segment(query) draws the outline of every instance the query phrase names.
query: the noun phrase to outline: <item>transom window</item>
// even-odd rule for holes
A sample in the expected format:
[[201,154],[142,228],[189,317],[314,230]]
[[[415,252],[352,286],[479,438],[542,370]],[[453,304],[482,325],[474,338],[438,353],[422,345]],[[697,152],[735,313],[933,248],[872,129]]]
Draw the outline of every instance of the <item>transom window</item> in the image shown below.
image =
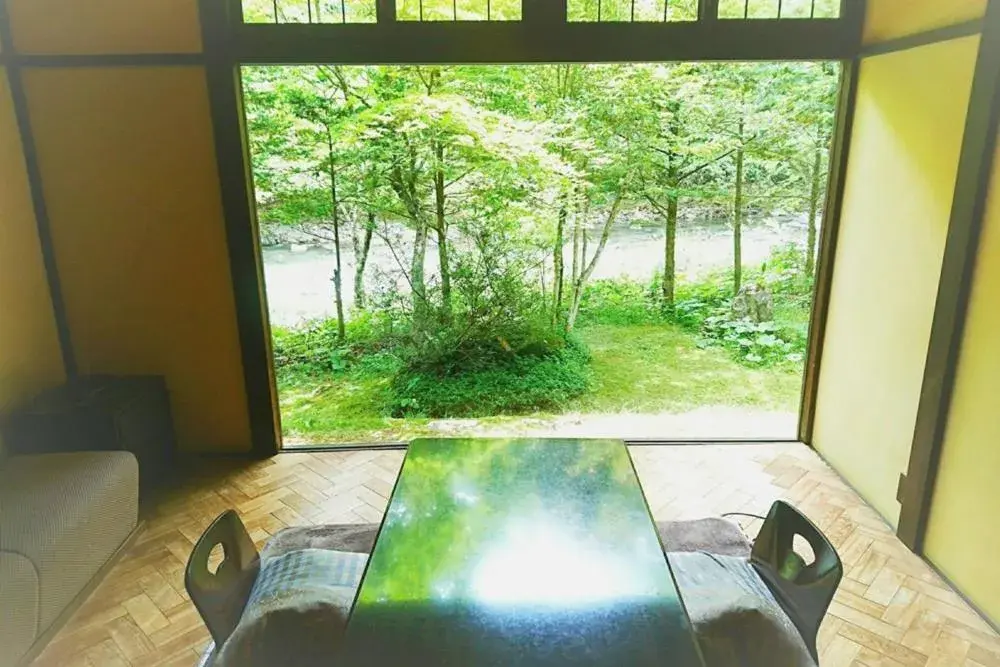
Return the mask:
[[726,19],[810,19],[839,18],[841,0],[719,0],[719,18]]

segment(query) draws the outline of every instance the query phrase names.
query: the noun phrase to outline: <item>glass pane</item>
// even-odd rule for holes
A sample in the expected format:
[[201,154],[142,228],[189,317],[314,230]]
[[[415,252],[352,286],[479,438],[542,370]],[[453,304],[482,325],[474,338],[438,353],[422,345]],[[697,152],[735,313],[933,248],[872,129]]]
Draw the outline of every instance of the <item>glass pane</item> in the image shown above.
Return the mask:
[[597,21],[598,11],[598,0],[569,0],[567,4],[567,11],[568,21],[573,22],[588,22]]
[[780,18],[810,18],[813,0],[783,0],[781,8],[781,14]]
[[274,9],[272,0],[243,0],[243,20],[247,23],[275,23]]
[[490,19],[496,21],[520,21],[522,18],[522,4],[521,0],[490,0]]
[[423,4],[423,12],[422,16],[424,21],[453,21],[455,18],[455,7],[454,0],[422,0]]
[[396,19],[402,21],[415,21],[420,20],[419,0],[396,0]]
[[719,18],[728,19],[743,19],[746,15],[746,8],[748,0],[720,0],[719,5]]
[[748,5],[748,18],[755,19],[774,19],[778,18],[779,0],[749,0]]
[[664,19],[664,4],[665,0],[635,0],[634,20],[646,22],[662,22]]
[[632,5],[631,0],[602,0],[601,5],[601,15],[600,19],[602,22],[631,21],[631,9]]
[[815,0],[815,7],[814,18],[840,18],[841,0]]
[[698,0],[667,0],[667,21],[694,21],[698,19]]
[[376,7],[375,0],[346,0],[344,3],[344,11],[346,14],[346,23],[372,23],[376,22]]
[[278,15],[280,23],[305,23],[309,22],[309,16],[310,8],[307,4],[307,0],[278,0]]

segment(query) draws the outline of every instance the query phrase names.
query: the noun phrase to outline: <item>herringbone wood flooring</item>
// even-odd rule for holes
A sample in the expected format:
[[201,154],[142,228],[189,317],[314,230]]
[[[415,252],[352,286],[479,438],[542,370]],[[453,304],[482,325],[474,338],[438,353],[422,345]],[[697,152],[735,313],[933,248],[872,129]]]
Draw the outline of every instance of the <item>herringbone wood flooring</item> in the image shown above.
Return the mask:
[[[786,498],[810,516],[836,545],[845,564],[846,574],[820,635],[821,667],[1000,667],[1000,638],[928,567],[902,545],[872,509],[867,506],[815,454],[802,445],[781,445],[634,447],[632,453],[645,493],[657,519],[689,519],[736,511],[763,514],[775,498]],[[258,545],[285,526],[321,523],[379,522],[404,455],[399,451],[364,451],[345,453],[289,453],[258,463],[205,462],[157,505],[138,541],[34,664],[39,667],[192,666],[209,637],[183,588],[183,567],[194,541],[219,511],[236,507]],[[749,519],[742,522],[752,536],[760,521]]]

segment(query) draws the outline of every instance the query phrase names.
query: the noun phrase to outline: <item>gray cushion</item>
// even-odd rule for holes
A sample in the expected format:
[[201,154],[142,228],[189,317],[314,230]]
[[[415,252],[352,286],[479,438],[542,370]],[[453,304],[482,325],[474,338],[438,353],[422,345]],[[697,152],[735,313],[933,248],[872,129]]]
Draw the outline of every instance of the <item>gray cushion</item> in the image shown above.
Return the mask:
[[670,552],[704,552],[720,555],[749,558],[751,551],[751,545],[738,524],[725,518],[706,518],[697,520],[657,522],[656,526],[665,551]]
[[340,642],[368,558],[365,554],[309,548],[262,559],[261,569],[239,623],[233,633],[225,642],[216,661],[216,667],[270,667],[281,664],[290,664],[290,657],[294,656],[294,664],[307,667],[328,665]]
[[815,667],[815,663],[797,630],[746,558],[687,552],[667,554],[673,572],[705,657],[707,667]]

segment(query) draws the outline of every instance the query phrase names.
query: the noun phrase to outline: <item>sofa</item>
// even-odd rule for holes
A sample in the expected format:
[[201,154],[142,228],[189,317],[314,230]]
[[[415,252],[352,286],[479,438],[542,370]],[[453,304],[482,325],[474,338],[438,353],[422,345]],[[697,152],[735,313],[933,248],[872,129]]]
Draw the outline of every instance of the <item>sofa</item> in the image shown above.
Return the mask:
[[41,637],[64,620],[63,616],[137,527],[139,478],[137,461],[131,453],[119,451],[62,453],[5,456],[0,442],[0,612],[0,667],[13,666],[24,660]]

